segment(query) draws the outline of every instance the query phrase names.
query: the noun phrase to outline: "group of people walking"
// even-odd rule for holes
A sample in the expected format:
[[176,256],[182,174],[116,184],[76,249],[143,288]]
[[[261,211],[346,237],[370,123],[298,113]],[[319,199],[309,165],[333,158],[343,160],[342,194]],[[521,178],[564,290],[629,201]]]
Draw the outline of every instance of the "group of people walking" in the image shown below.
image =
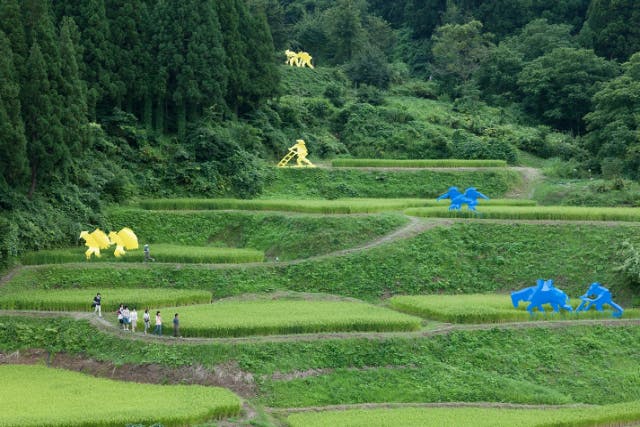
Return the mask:
[[[138,314],[134,306],[130,310],[128,306],[121,303],[116,313],[120,328],[125,331],[137,332],[136,331],[138,319]],[[162,336],[162,319],[160,311],[156,311],[155,320],[155,327],[153,330],[153,334],[160,336]],[[148,308],[144,312],[142,319],[144,324],[144,333],[146,336],[149,332],[151,327],[151,315]],[[92,302],[92,306],[98,317],[102,317],[101,310],[101,294],[97,293]],[[175,313],[173,320],[173,336],[177,338],[180,337],[179,327],[180,325],[179,318],[179,314]]]

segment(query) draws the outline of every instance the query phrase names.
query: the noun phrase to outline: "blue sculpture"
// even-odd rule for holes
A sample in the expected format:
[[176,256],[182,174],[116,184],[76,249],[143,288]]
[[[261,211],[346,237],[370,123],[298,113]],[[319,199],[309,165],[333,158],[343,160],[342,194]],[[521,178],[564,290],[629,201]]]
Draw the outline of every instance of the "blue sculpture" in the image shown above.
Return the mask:
[[[621,317],[624,311],[621,306],[612,301],[611,291],[604,287],[598,282],[593,282],[588,289],[579,299],[583,300],[575,312],[588,311],[593,305],[597,311],[602,312],[604,304],[608,304],[614,309],[613,316],[618,318]],[[590,296],[596,297],[591,300]]]
[[449,210],[460,210],[463,204],[467,205],[468,210],[476,211],[475,207],[478,205],[478,198],[489,200],[489,198],[480,192],[474,187],[470,187],[465,190],[464,194],[459,191],[457,187],[453,186],[449,187],[448,191],[437,198],[436,200],[449,199],[451,200]]
[[533,315],[533,309],[537,308],[539,312],[544,312],[542,305],[547,303],[551,305],[554,312],[559,312],[561,308],[566,310],[572,312],[573,308],[568,304],[569,298],[562,290],[555,288],[551,279],[548,280],[538,279],[536,286],[528,287],[511,293],[512,302],[514,307],[517,308],[520,301],[526,301],[530,303],[526,310]]

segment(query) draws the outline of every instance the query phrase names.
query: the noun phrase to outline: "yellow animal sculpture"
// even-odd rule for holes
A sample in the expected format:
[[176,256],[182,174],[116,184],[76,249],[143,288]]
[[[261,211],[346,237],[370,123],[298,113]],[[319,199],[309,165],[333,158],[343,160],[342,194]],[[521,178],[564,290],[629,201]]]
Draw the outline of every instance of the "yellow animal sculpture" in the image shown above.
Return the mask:
[[286,64],[291,66],[304,67],[306,66],[313,69],[314,67],[312,63],[312,57],[309,53],[302,51],[297,52],[297,53],[287,49],[284,54],[287,56]]
[[127,250],[138,249],[138,241],[137,237],[133,231],[126,227],[117,232],[109,232],[109,238],[112,243],[116,245],[116,248],[114,252],[114,256],[118,258],[125,254],[125,247]]
[[85,244],[89,249],[85,253],[86,259],[90,261],[91,257],[94,253],[96,257],[101,257],[100,249],[106,249],[111,246],[111,242],[105,233],[98,228],[91,233],[89,233],[86,231],[82,231],[79,237],[85,240]]
[[307,166],[312,167],[316,167],[307,158],[308,152],[304,140],[298,139],[294,145],[290,147],[287,155],[278,163],[278,167],[285,167],[290,160],[295,156],[297,156],[297,166],[300,167]]

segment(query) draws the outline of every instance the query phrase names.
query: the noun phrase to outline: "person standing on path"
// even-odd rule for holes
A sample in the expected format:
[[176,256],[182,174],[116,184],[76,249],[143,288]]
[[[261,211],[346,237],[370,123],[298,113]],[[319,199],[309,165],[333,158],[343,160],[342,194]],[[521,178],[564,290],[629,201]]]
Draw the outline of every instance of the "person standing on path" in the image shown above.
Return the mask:
[[98,314],[98,317],[102,317],[101,312],[101,294],[99,293],[97,293],[93,300],[94,306],[94,312]]
[[125,305],[123,311],[122,309],[123,323],[123,328],[125,331],[129,331],[130,317],[130,312],[129,307]]
[[150,328],[150,316],[148,307],[145,311],[143,315],[144,327],[144,334],[147,335],[147,333]]
[[136,309],[133,307],[131,312],[130,315],[131,331],[134,332],[136,331],[138,316]]
[[179,337],[179,316],[176,312],[173,321],[173,336],[177,338]]
[[156,312],[155,321],[155,325],[154,334],[157,334],[158,336],[162,336],[162,321],[160,313],[160,311],[158,311]]
[[150,256],[150,249],[148,244],[145,244],[143,248],[144,256],[144,262],[150,261],[154,261],[155,263],[155,259]]

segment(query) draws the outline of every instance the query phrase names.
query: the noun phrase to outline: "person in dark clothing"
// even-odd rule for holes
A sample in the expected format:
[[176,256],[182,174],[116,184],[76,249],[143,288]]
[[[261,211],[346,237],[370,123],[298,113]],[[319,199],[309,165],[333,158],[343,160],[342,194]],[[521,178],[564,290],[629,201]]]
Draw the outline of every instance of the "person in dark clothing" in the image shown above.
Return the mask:
[[177,338],[178,336],[179,338],[179,316],[176,312],[173,321],[173,336]]

